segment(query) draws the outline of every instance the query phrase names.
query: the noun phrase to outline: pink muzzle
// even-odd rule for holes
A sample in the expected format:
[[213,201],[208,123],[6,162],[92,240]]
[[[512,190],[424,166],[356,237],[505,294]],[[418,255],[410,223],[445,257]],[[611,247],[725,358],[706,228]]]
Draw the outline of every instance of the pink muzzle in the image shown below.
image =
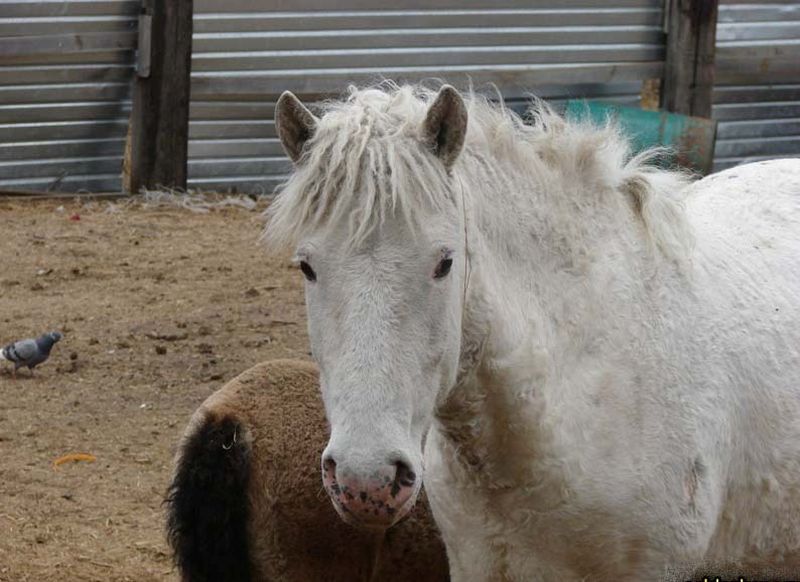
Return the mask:
[[419,489],[415,473],[403,463],[399,462],[394,466],[388,465],[365,478],[346,471],[337,470],[336,462],[331,459],[326,459],[323,464],[323,484],[337,510],[344,520],[351,524],[364,527],[385,528],[394,524],[404,517],[413,506]]

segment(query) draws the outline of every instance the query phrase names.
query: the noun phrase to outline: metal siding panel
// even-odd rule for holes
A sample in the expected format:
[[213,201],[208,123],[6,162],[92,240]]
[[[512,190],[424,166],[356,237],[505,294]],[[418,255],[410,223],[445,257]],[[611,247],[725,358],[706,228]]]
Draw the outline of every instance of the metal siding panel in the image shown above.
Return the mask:
[[192,61],[193,69],[196,73],[213,72],[223,72],[227,76],[236,76],[236,72],[253,71],[286,71],[290,74],[323,75],[325,70],[351,71],[357,74],[360,70],[389,71],[406,68],[447,67],[492,67],[568,64],[652,62],[663,60],[663,47],[656,45],[552,45],[524,47],[509,46],[495,47],[474,47],[470,50],[465,50],[461,47],[435,47],[412,49],[374,49],[330,51],[274,51],[230,53],[208,53],[194,56]]
[[740,59],[745,61],[756,59],[774,59],[778,60],[789,59],[796,63],[795,59],[800,53],[800,39],[791,39],[779,38],[781,39],[717,42],[717,56],[722,60],[729,60]]
[[221,178],[233,175],[266,176],[277,174],[287,174],[291,168],[291,164],[285,156],[270,158],[263,157],[255,158],[239,158],[235,157],[214,159],[214,163],[208,163],[209,159],[203,158],[190,159],[189,164],[190,175],[193,179],[212,178]]
[[133,77],[132,61],[136,40],[136,21],[140,6],[139,0],[5,1],[0,9],[0,51],[3,55],[0,71],[0,187],[72,190],[118,190],[120,186],[120,171],[130,105],[130,83]]
[[[535,95],[551,102],[587,97],[596,98],[606,100],[620,98],[630,99],[631,98],[638,99],[641,91],[641,82],[637,80],[621,83],[588,83],[584,82],[571,84],[536,84],[535,89]],[[528,87],[523,91],[514,91],[512,87],[503,91],[503,96],[506,102],[515,101],[529,102],[532,91]]]
[[250,138],[246,139],[192,139],[189,148],[189,155],[194,158],[229,157],[237,157],[256,156],[268,158],[282,158],[284,154],[282,147],[277,139],[257,139]]
[[[220,120],[234,120],[240,122],[245,122],[253,120],[272,125],[275,106],[274,102],[253,103],[221,100],[217,101],[197,101],[193,100],[190,105],[190,120],[205,120],[209,121]],[[192,95],[198,95],[193,89]]]
[[118,102],[129,96],[130,88],[129,83],[76,83],[74,84],[37,85],[29,85],[5,87],[0,86],[0,105],[12,104],[41,103],[54,103],[90,101],[109,101]]
[[[340,92],[351,82],[368,83],[385,76],[414,81],[437,76],[462,84],[496,83],[517,110],[524,105],[516,98],[531,87],[558,100],[569,97],[594,96],[632,105],[638,101],[639,81],[662,74],[661,0],[460,0],[404,0],[401,9],[387,10],[375,0],[345,0],[334,10],[320,0],[197,0],[195,7],[195,49],[190,134],[190,184],[201,188],[230,186],[242,190],[271,191],[289,169],[274,133],[274,97],[288,87],[305,97]],[[0,20],[0,38],[6,54],[0,72],[0,160],[0,185],[44,187],[57,181],[60,189],[117,183],[127,119],[138,0],[6,2]],[[41,42],[23,37],[42,36]]]
[[49,53],[38,55],[12,55],[3,58],[3,65],[27,66],[52,65],[70,66],[75,65],[105,64],[116,65],[132,63],[134,54],[133,50],[120,50],[116,51],[88,51],[72,53]]
[[743,105],[739,104],[721,104],[714,106],[713,112],[714,118],[721,122],[743,120],[762,120],[784,118],[791,118],[800,117],[800,102],[796,101],[785,101],[783,102],[764,102],[747,104]]
[[799,19],[795,21],[765,22],[761,23],[755,22],[741,22],[726,24],[720,24],[717,36],[717,43],[731,43],[740,41],[784,40],[788,38],[800,38],[800,12],[798,12]]
[[0,145],[13,145],[17,143],[54,140],[89,139],[107,139],[126,134],[128,121],[127,116],[116,119],[102,120],[82,120],[74,121],[15,123],[0,124]]
[[715,87],[714,96],[714,103],[721,104],[746,103],[755,103],[769,101],[795,101],[800,100],[800,84],[788,84],[786,85],[745,85],[719,86]]
[[752,3],[741,5],[735,5],[723,1],[720,6],[718,20],[718,34],[728,23],[756,23],[774,21],[788,21],[800,19],[800,4],[795,3],[784,5],[766,3],[760,4]]
[[717,85],[715,89],[713,115],[719,122],[715,155],[715,171],[759,159],[800,155],[800,5],[796,2],[743,2],[739,0],[722,0],[719,11],[717,51]]
[[659,46],[664,38],[660,28],[630,27],[608,27],[601,29],[588,27],[520,27],[496,29],[478,28],[439,29],[399,29],[376,31],[343,30],[318,32],[244,33],[195,34],[192,51],[197,55],[208,53],[219,53],[271,51],[299,51],[295,54],[310,54],[306,51],[374,48],[378,42],[376,35],[380,35],[379,43],[381,47],[399,49],[417,47],[427,48],[448,47],[452,50],[468,51],[473,47],[499,50],[509,46],[524,46],[573,43],[594,44],[645,44]]
[[761,84],[774,80],[781,82],[800,81],[800,6],[796,3],[765,2],[756,4],[740,3],[729,0],[723,0],[720,5],[717,31],[716,78],[718,84]]
[[136,31],[126,31],[125,32],[81,33],[50,35],[45,37],[39,36],[20,36],[0,37],[0,53],[7,57],[12,56],[74,53],[87,51],[120,50],[131,50],[136,48]]
[[663,66],[663,33],[661,27],[661,0],[439,0],[404,0],[397,9],[388,10],[376,0],[346,0],[336,3],[336,10],[320,0],[227,0],[224,4],[213,0],[196,0],[190,143],[190,184],[196,187],[272,188],[283,180],[275,175],[289,169],[274,133],[274,98],[288,88],[307,100],[341,92],[350,84],[369,84],[388,77],[402,82],[441,78],[459,86],[497,84],[514,110],[525,108],[521,96],[532,87],[542,96],[560,99],[593,95],[625,104],[638,104],[641,79],[660,76]]
[[60,0],[51,1],[45,0],[30,2],[16,2],[12,0],[4,0],[2,7],[2,15],[3,19],[31,17],[50,17],[123,16],[134,16],[138,14],[141,4],[138,0],[111,0],[101,1],[93,0],[89,1],[73,0],[68,1]]
[[45,159],[52,158],[70,158],[122,156],[126,140],[117,138],[99,139],[29,142],[23,142],[12,144],[0,144],[0,161]]
[[796,136],[774,136],[767,139],[761,137],[737,139],[728,139],[720,141],[716,147],[715,154],[721,158],[758,155],[783,156],[800,154],[800,139]]
[[0,105],[0,123],[8,124],[17,123],[36,123],[40,124],[50,122],[116,118],[130,113],[130,102],[86,102],[84,103],[60,103]]
[[0,36],[6,37],[39,35],[43,36],[70,33],[115,32],[131,31],[137,28],[137,18],[112,16],[108,17],[18,18],[0,18]]
[[33,190],[61,192],[84,192],[88,193],[115,192],[120,192],[120,179],[119,172],[104,174],[92,171],[91,173],[85,174],[68,175],[63,173],[57,176],[43,177],[29,177],[13,180],[0,180],[0,188]]
[[373,11],[365,13],[338,12],[279,13],[263,10],[244,13],[215,13],[195,14],[194,29],[197,34],[222,33],[266,33],[270,32],[287,33],[293,32],[378,31],[398,29],[462,28],[467,27],[494,28],[500,27],[609,26],[630,26],[661,27],[661,10],[657,8],[597,8],[592,10],[537,9],[497,11],[475,10],[436,10],[383,12]]
[[717,59],[716,64],[716,80],[719,85],[730,84],[766,84],[795,83],[800,81],[800,73],[797,62],[790,59],[783,60],[777,59],[748,59],[734,58],[732,59]]
[[120,65],[113,65],[93,64],[72,66],[67,68],[60,66],[49,66],[41,65],[37,66],[5,67],[0,66],[0,86],[44,84],[57,83],[63,84],[72,83],[88,83],[129,82],[132,77],[132,69],[130,63],[125,63]]
[[237,176],[227,176],[220,178],[189,178],[188,182],[189,188],[208,191],[250,193],[262,195],[271,195],[278,186],[289,177],[285,175],[253,176],[239,175]]
[[[534,8],[543,9],[572,9],[581,8],[596,9],[599,4],[604,7],[647,8],[660,9],[663,0],[612,0],[608,2],[598,2],[598,0],[403,0],[400,7],[390,12],[430,10],[490,10],[494,11],[528,9]],[[245,13],[272,10],[277,12],[302,13],[308,11],[343,12],[357,11],[386,13],[385,4],[375,0],[336,0],[335,9],[331,10],[331,3],[327,0],[229,0],[223,2],[217,0],[195,0],[195,10],[197,14],[210,13],[240,12]]]
[[256,71],[246,75],[234,76],[224,73],[198,73],[193,75],[192,94],[197,97],[207,98],[228,95],[232,98],[247,94],[260,94],[266,96],[276,96],[288,88],[301,95],[315,95],[341,92],[349,84],[368,84],[378,82],[388,77],[401,82],[412,82],[437,78],[444,79],[457,86],[463,87],[493,84],[512,91],[521,91],[544,84],[613,83],[660,77],[663,69],[663,61],[648,61],[639,63],[616,63],[610,62],[568,64],[459,66],[399,67],[351,70],[346,69],[274,72],[266,73]]
[[257,121],[191,121],[189,139],[234,139],[257,138],[264,138],[275,134],[273,122]]
[[717,139],[721,142],[728,140],[747,138],[769,138],[779,136],[793,136],[798,142],[798,147],[800,147],[800,118],[780,118],[782,119],[766,120],[760,119],[754,120],[736,121],[732,121],[719,124],[717,134]]
[[788,6],[796,4],[797,0],[721,0],[720,4],[725,7],[734,7],[738,5],[752,5],[757,3],[774,7]]
[[19,160],[0,162],[0,184],[10,181],[34,178],[57,178],[61,176],[101,174],[107,175],[115,172],[119,173],[121,166],[121,158],[117,156],[111,156],[89,157],[73,158],[36,158],[29,160]]

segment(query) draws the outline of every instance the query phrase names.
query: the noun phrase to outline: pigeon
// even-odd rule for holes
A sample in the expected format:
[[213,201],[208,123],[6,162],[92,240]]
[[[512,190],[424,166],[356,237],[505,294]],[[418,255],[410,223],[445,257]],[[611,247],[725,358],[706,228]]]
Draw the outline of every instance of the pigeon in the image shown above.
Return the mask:
[[46,361],[49,357],[52,348],[55,343],[62,339],[62,334],[58,332],[50,332],[42,335],[35,339],[27,339],[18,341],[10,344],[0,350],[0,360],[5,360],[14,363],[13,377],[16,378],[16,373],[19,368],[26,366],[32,371],[34,367]]

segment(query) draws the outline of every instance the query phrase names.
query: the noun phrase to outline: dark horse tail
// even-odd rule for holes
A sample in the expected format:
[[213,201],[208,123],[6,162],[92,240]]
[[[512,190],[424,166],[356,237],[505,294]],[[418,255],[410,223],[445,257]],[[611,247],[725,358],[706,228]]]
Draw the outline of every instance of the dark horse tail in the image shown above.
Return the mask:
[[182,443],[173,478],[165,503],[167,507],[167,535],[183,582],[250,582],[252,578],[247,535],[248,509],[248,485],[251,461],[249,439],[244,438],[244,428],[239,421],[228,416],[216,419],[213,413],[204,412],[198,422],[192,424]]

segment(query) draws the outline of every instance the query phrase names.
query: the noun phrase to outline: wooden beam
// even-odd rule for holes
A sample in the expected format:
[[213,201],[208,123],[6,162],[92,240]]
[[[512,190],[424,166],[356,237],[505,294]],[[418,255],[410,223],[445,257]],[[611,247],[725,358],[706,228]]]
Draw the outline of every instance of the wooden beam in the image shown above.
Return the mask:
[[666,15],[667,49],[662,96],[662,106],[668,111],[692,116],[710,118],[714,80],[714,70],[716,31],[719,0],[667,0]]
[[130,141],[130,192],[137,192],[143,188],[186,188],[187,178],[188,130],[190,90],[193,0],[144,0],[139,22],[139,49],[131,118]]

